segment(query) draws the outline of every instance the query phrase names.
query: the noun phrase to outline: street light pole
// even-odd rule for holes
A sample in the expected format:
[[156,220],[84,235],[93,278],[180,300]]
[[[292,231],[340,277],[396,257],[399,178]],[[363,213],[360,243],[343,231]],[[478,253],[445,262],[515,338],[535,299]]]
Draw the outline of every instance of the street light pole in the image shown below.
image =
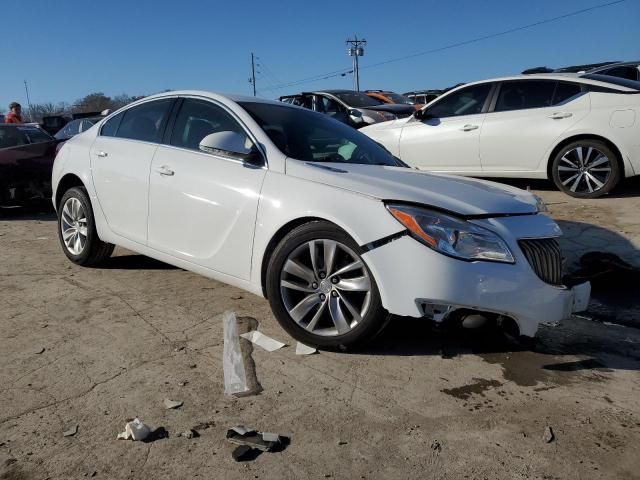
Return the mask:
[[27,100],[27,104],[29,109],[29,117],[30,121],[33,121],[33,113],[30,101],[29,92],[27,82],[28,81],[24,80],[24,83]]
[[354,79],[354,86],[356,91],[360,91],[359,76],[359,57],[364,55],[364,47],[368,42],[364,39],[358,40],[356,35],[354,35],[354,39],[347,39],[345,44],[349,45],[348,51],[348,55],[353,57]]

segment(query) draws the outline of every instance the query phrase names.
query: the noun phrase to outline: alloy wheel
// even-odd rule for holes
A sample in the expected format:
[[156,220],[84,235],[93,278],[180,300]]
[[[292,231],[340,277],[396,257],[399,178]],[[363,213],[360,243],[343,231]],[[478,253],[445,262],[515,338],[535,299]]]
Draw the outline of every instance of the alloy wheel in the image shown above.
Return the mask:
[[87,221],[86,214],[81,202],[76,197],[70,197],[64,204],[62,211],[61,221],[60,225],[63,241],[68,251],[74,255],[80,255],[83,251],[87,242]]
[[609,180],[612,174],[612,167],[611,160],[602,152],[596,148],[590,147],[577,146],[564,154],[558,162],[557,171],[560,182],[572,192],[580,194],[591,193],[597,192],[605,186]]
[[369,310],[372,292],[371,278],[364,263],[354,251],[341,243],[330,239],[317,239],[303,243],[291,252],[284,263],[280,276],[280,292],[285,308],[292,319],[309,333],[324,336],[334,336],[346,334],[358,325]]

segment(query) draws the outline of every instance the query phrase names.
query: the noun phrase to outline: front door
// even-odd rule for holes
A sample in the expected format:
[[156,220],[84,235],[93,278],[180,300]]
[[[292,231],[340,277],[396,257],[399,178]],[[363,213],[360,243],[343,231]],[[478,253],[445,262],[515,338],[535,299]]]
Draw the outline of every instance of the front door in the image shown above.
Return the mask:
[[432,171],[476,173],[480,173],[479,138],[485,116],[486,104],[492,87],[490,83],[466,87],[439,98],[425,109],[425,119],[410,118],[402,129],[399,147],[400,158],[407,163],[416,168]]
[[231,113],[224,107],[208,100],[193,98],[185,98],[179,110],[168,145],[160,146],[153,159],[150,178],[148,231],[150,247],[179,258],[216,271],[244,279],[249,279],[256,217],[259,197],[266,169],[248,165],[236,158],[209,153],[198,149],[203,138],[212,133],[227,131],[236,132],[245,138],[245,147],[250,148],[253,144],[245,131]]

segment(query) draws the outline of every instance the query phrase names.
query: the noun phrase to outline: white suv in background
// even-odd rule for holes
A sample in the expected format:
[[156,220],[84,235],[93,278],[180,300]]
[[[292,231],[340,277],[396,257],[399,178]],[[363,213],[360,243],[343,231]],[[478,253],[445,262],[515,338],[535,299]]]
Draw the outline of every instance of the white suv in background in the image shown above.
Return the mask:
[[599,75],[537,74],[487,80],[464,85],[443,95],[409,118],[365,127],[361,131],[380,143],[405,162],[419,169],[483,177],[550,178],[564,192],[575,197],[594,198],[608,193],[622,178],[640,174],[640,82]]

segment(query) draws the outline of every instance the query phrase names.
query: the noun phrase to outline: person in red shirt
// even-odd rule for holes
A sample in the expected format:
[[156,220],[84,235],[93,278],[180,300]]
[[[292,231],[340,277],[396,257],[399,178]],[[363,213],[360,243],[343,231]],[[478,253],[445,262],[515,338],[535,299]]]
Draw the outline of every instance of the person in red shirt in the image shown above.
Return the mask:
[[5,123],[15,123],[19,124],[24,123],[21,114],[21,105],[16,102],[12,102],[9,106],[10,111],[5,117]]

